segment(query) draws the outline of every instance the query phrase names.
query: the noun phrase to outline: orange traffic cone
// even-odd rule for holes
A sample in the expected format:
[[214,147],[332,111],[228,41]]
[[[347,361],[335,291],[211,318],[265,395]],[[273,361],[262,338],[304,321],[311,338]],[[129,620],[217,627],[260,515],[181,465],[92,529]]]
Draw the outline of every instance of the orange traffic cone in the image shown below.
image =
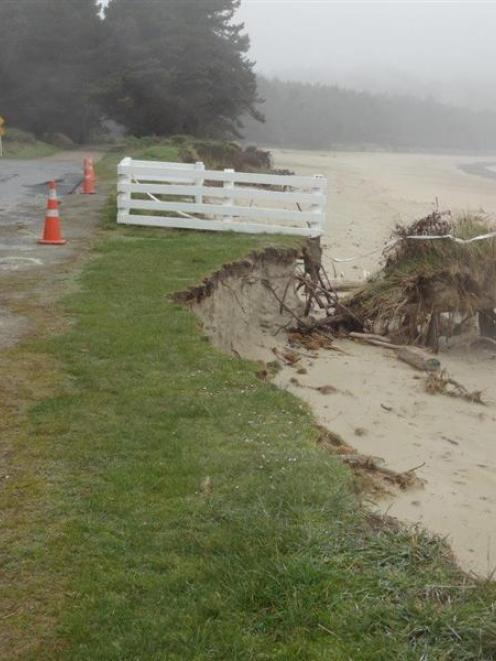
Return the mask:
[[88,171],[84,174],[84,178],[82,188],[82,193],[88,195],[90,195],[95,194],[94,185],[94,181],[90,173]]
[[82,188],[82,194],[95,194],[95,189],[94,185],[96,180],[95,172],[94,171],[93,162],[91,158],[88,157],[84,159],[84,176]]
[[66,241],[62,239],[60,228],[59,205],[57,198],[56,185],[56,181],[50,181],[48,185],[49,190],[48,195],[47,207],[43,233],[43,237],[37,242],[44,245],[62,245],[66,243]]
[[93,160],[90,156],[87,160],[87,166],[93,180],[94,181],[96,181],[96,175],[95,173]]
[[92,178],[94,184],[96,181],[96,175],[94,167],[93,159],[90,158],[88,164],[89,171]]

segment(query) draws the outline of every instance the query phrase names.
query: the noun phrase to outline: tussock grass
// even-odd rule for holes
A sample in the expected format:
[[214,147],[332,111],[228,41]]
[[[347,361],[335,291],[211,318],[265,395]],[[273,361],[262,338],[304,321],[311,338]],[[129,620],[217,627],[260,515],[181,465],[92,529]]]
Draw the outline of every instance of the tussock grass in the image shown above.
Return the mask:
[[38,512],[20,538],[14,537],[4,557],[4,573],[12,579],[6,586],[20,604],[26,597],[16,575],[35,572],[37,579],[31,610],[14,611],[9,621],[29,638],[35,612],[49,613],[55,627],[29,658],[106,659],[490,659],[496,654],[494,619],[495,589],[468,580],[454,567],[442,542],[372,521],[359,506],[350,472],[314,444],[317,436],[311,415],[299,400],[256,378],[257,365],[219,354],[205,340],[192,313],[169,300],[169,294],[193,284],[220,265],[274,242],[273,238],[120,228],[104,239],[81,279],[81,290],[67,298],[62,309],[75,321],[68,334],[38,343],[34,349],[56,360],[65,376],[55,393],[31,409],[20,447],[35,453],[35,479],[8,485],[11,499],[20,488],[36,494]]
[[[448,312],[467,316],[496,305],[496,238],[462,244],[446,239],[423,241],[407,239],[408,229],[399,228],[400,243],[388,253],[384,269],[374,276],[361,291],[354,296],[350,306],[357,318],[372,327],[378,319],[386,328],[395,329],[401,335],[406,334],[408,340],[415,341],[417,334],[425,336],[425,324],[429,322],[433,313]],[[460,239],[468,239],[494,231],[494,225],[483,216],[471,215],[461,215],[453,221],[451,233]]]

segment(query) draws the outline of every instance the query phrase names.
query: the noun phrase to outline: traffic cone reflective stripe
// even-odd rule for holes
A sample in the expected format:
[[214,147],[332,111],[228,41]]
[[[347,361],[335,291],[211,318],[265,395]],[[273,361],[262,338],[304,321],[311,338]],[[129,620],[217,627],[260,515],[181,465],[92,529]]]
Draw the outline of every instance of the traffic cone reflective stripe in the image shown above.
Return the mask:
[[44,245],[62,245],[66,243],[66,241],[62,239],[60,227],[59,206],[56,191],[56,182],[52,181],[49,184],[49,189],[43,234],[42,238],[37,242]]
[[47,209],[58,209],[59,205],[59,203],[57,197],[56,188],[54,188],[50,187],[51,181],[49,185],[48,201],[47,204]]

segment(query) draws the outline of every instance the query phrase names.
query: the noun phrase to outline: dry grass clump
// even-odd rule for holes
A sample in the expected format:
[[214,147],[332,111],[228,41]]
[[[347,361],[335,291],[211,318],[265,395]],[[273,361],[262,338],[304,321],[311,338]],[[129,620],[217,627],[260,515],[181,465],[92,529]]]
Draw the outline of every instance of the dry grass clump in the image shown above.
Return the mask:
[[[490,238],[470,243],[458,243],[444,236],[450,235],[465,240],[494,231],[494,225],[484,216],[464,215],[454,219],[447,215],[436,212],[406,228],[397,227],[384,254],[386,266],[355,295],[348,306],[356,324],[357,319],[362,322],[363,329],[390,335],[398,340],[405,342],[436,347],[440,336],[448,336],[458,333],[466,321],[479,312],[492,311],[496,306],[496,238]],[[420,240],[411,237],[427,235],[441,237],[431,240]]]

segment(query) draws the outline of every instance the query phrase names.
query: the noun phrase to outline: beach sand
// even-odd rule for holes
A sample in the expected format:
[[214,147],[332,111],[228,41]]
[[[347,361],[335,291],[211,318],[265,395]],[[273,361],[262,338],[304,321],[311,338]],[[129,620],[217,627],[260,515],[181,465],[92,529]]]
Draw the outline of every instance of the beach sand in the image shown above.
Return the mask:
[[[277,383],[308,402],[320,423],[339,434],[359,452],[383,458],[389,468],[402,471],[421,466],[415,473],[424,483],[422,487],[399,492],[376,503],[378,509],[409,524],[419,524],[432,532],[447,538],[459,563],[466,570],[486,577],[496,566],[496,353],[486,350],[468,351],[454,348],[439,355],[444,368],[470,390],[483,390],[484,406],[439,394],[431,395],[425,392],[423,375],[407,365],[399,362],[392,351],[348,341],[336,341],[347,355],[321,350],[316,357],[304,357],[297,367],[307,368],[307,374],[297,376],[293,368],[285,367],[276,378]],[[463,171],[459,166],[481,162],[481,157],[374,153],[326,153],[280,150],[274,152],[276,167],[292,169],[299,174],[324,174],[329,180],[328,224],[324,242],[326,268],[347,279],[357,280],[379,268],[382,248],[397,222],[409,222],[438,208],[455,212],[482,211],[496,216],[496,180]],[[324,385],[334,386],[338,392],[324,395],[312,388]],[[352,262],[334,261],[354,257]],[[488,163],[496,163],[496,158],[486,158]]]

